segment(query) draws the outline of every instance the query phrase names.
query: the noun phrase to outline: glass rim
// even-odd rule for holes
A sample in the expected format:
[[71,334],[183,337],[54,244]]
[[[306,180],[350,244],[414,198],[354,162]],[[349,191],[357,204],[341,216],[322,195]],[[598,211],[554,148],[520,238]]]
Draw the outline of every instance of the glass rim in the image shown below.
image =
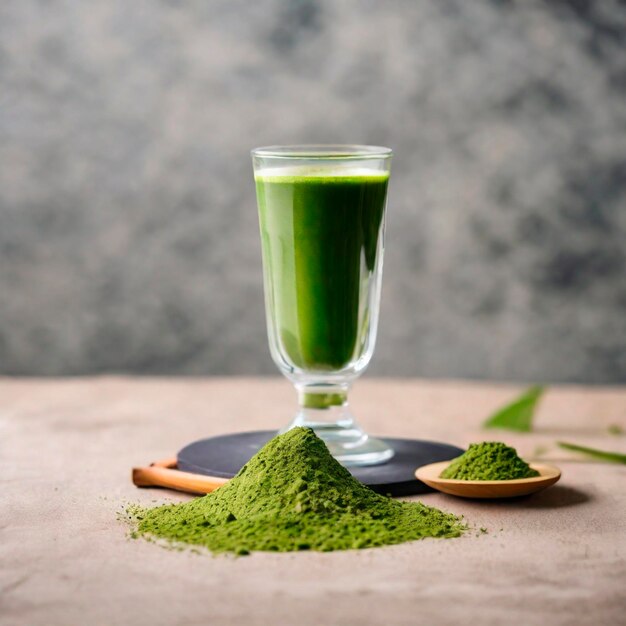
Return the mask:
[[345,159],[356,160],[390,158],[394,152],[389,148],[380,146],[351,144],[301,144],[299,145],[274,145],[256,148],[250,151],[253,157],[264,158],[298,160],[341,160]]

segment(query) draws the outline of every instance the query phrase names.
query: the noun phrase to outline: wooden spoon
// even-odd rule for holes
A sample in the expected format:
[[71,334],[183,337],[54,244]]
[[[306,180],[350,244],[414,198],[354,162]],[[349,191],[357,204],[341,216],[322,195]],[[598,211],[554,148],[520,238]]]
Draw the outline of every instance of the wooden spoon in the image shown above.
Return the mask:
[[132,482],[139,487],[163,487],[195,494],[205,494],[213,491],[229,481],[229,479],[184,472],[176,469],[177,462],[176,457],[155,462],[147,467],[137,467],[132,469]]
[[540,475],[535,477],[520,479],[493,481],[461,480],[440,478],[441,473],[451,462],[445,461],[422,466],[415,471],[416,478],[433,488],[442,492],[461,497],[472,498],[506,498],[526,495],[540,491],[557,482],[561,475],[560,470],[554,466],[542,464],[530,464],[531,468],[537,470]]

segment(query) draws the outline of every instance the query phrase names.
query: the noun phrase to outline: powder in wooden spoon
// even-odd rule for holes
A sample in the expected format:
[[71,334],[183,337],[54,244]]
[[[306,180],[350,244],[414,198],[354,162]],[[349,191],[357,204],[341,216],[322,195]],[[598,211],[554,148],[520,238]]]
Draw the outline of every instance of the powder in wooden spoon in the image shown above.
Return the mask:
[[509,480],[539,476],[539,472],[533,469],[522,459],[518,455],[515,449],[500,442],[484,442],[476,444],[471,444],[466,452],[452,461],[448,467],[440,474],[440,478],[463,480]]

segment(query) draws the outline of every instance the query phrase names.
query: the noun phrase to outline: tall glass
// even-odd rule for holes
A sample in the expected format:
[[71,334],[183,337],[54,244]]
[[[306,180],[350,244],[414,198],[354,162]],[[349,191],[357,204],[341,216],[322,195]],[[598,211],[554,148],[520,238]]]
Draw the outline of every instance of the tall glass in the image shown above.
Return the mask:
[[383,259],[383,241],[387,190],[392,152],[388,148],[350,145],[302,145],[259,148],[252,151],[261,232],[267,325],[271,354],[280,371],[294,384],[298,394],[299,410],[287,429],[297,426],[310,426],[325,441],[333,455],[345,465],[366,465],[384,462],[393,456],[393,450],[383,441],[369,437],[357,424],[349,408],[347,397],[351,385],[367,366],[372,356],[377,332]]

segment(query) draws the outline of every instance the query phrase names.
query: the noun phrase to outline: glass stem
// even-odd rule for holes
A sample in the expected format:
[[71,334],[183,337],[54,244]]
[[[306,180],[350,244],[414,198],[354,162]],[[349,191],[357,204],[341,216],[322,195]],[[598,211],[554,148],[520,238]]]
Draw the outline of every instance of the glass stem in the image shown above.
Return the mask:
[[300,419],[305,424],[311,424],[320,425],[324,424],[345,426],[347,421],[352,422],[352,417],[349,411],[347,397],[349,385],[304,385],[297,387]]
[[295,417],[285,430],[299,426],[312,428],[327,446],[331,453],[338,461],[347,466],[364,465],[372,464],[372,457],[378,463],[385,462],[393,456],[393,451],[386,442],[368,436],[356,422],[350,410],[347,397],[351,383],[331,384],[320,383],[296,384],[299,404],[299,410]]

